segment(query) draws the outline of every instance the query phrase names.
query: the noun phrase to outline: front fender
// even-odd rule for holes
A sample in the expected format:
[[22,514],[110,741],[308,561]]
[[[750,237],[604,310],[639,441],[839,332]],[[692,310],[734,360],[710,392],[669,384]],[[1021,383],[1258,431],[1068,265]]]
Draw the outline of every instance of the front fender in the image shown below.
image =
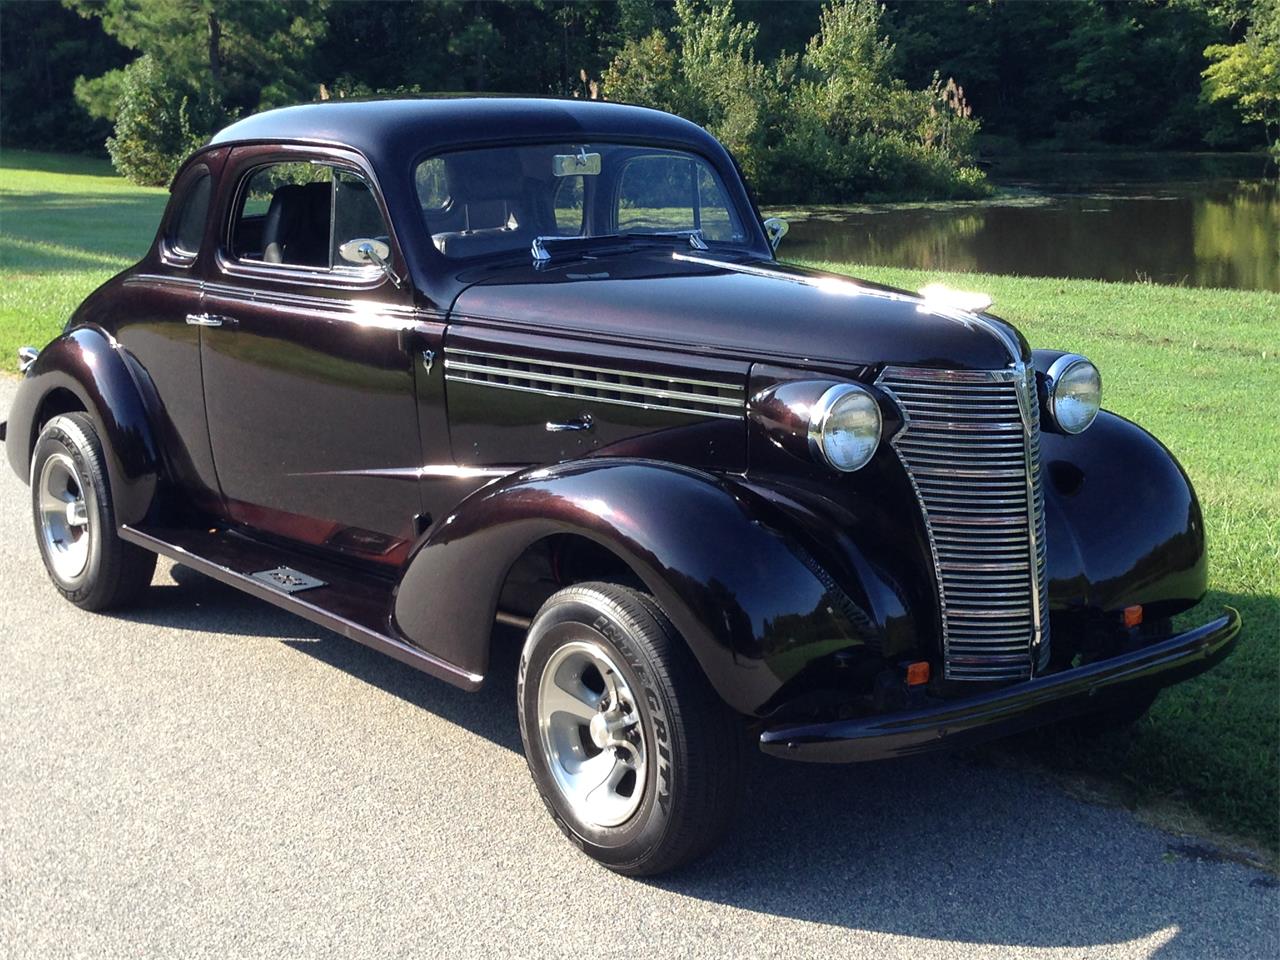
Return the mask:
[[808,644],[820,636],[828,651],[860,643],[868,627],[832,596],[833,582],[769,520],[767,507],[733,481],[686,468],[643,460],[598,458],[529,471],[495,483],[475,493],[428,533],[411,557],[394,602],[396,628],[413,643],[471,672],[483,674],[488,666],[489,640],[502,584],[511,565],[530,545],[553,534],[575,534],[599,543],[624,561],[655,597],[689,645],[715,689],[730,706],[744,714],[758,713],[808,661],[776,656],[786,637]]
[[1102,411],[1089,429],[1076,436],[1045,433],[1041,439],[1042,464],[1046,475],[1046,523],[1049,548],[1048,565],[1051,613],[1111,618],[1130,605],[1142,604],[1152,617],[1170,616],[1196,604],[1208,588],[1205,534],[1200,507],[1190,481],[1173,455],[1154,436],[1122,417]]
[[55,339],[39,354],[17,391],[10,413],[6,447],[10,465],[24,482],[29,481],[31,456],[39,427],[39,414],[46,399],[58,389],[69,392],[99,423],[117,520],[121,523],[137,523],[145,517],[154,499],[160,475],[160,457],[152,427],[137,379],[130,372],[128,360],[113,338],[97,327],[79,327]]

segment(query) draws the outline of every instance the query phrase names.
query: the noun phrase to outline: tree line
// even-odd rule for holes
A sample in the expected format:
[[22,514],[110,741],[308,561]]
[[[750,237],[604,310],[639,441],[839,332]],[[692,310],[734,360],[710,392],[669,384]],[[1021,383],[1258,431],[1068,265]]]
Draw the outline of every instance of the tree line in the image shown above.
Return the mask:
[[730,147],[766,202],[835,202],[861,199],[976,196],[987,190],[977,153],[1023,149],[1248,149],[1268,145],[1280,156],[1280,0],[1070,0],[1063,2],[856,0],[440,0],[412,3],[359,3],[336,0],[0,0],[0,143],[6,146],[93,152],[106,146],[118,170],[138,183],[165,183],[187,152],[234,118],[288,103],[371,95],[491,92],[606,98],[670,109],[704,125]]

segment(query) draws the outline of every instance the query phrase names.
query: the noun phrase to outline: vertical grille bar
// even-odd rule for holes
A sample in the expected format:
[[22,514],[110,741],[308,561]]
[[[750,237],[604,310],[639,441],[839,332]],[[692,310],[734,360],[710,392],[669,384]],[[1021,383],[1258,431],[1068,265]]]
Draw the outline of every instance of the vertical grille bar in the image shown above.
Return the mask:
[[1039,451],[1039,417],[1033,369],[1020,365],[1001,371],[955,371],[888,366],[877,382],[894,396],[907,418],[904,428],[890,441],[910,477],[924,516],[937,579],[942,619],[945,677],[954,680],[1022,680],[1047,663],[1049,652],[1044,504]]

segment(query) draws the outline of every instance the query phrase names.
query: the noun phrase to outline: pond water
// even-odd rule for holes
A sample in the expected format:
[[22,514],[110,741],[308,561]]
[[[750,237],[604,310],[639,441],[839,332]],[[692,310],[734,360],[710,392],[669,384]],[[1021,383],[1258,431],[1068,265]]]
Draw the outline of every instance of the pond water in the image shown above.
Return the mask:
[[955,271],[1103,279],[1280,291],[1280,186],[1260,156],[1107,157],[1044,155],[996,164],[990,174],[1002,194],[993,200],[965,203],[802,208],[779,211],[792,225],[780,251],[784,257]]

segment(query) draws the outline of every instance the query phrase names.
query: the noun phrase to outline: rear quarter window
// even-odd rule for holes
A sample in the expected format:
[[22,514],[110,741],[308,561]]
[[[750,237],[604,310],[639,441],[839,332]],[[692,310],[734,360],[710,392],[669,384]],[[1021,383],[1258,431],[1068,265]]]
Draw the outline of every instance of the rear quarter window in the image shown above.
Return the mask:
[[212,178],[208,171],[202,171],[184,186],[178,209],[171,222],[166,237],[166,244],[170,253],[182,258],[194,258],[198,253],[205,230],[212,191]]

